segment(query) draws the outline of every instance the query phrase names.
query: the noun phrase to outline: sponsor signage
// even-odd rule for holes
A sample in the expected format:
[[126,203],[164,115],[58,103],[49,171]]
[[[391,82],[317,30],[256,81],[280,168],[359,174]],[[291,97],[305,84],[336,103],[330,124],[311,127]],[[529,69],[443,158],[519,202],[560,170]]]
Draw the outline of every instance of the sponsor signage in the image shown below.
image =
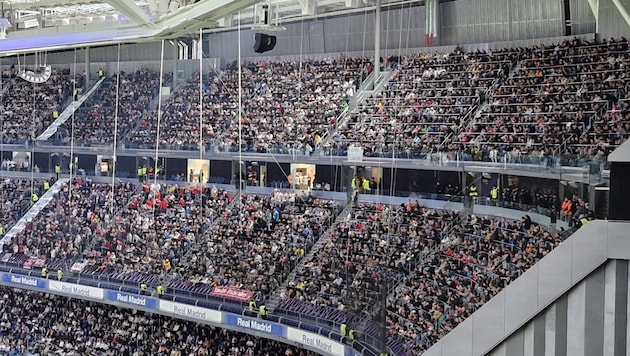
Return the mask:
[[304,345],[309,347],[309,348],[318,350],[321,354],[335,356],[346,356],[346,349],[344,345],[320,335],[290,327],[287,330],[287,339]]
[[49,290],[59,292],[68,295],[102,300],[104,297],[104,290],[99,288],[68,283],[55,281],[49,281]]
[[178,303],[176,303],[164,300],[160,300],[159,305],[159,310],[165,312],[179,316],[197,319],[200,320],[217,323],[221,323],[222,319],[221,312],[214,310],[199,307]]
[[241,329],[245,329],[252,332],[256,332],[265,334],[269,334],[277,336],[286,337],[286,327],[282,325],[276,323],[270,322],[260,319],[244,317],[239,315],[227,313],[223,313],[223,324],[237,327]]
[[217,297],[235,300],[243,302],[247,302],[251,300],[256,293],[252,291],[220,286],[216,286],[212,291],[210,295]]
[[111,301],[134,306],[152,309],[158,309],[158,300],[153,298],[146,297],[128,293],[107,290],[105,293],[105,299]]
[[35,288],[46,289],[48,288],[48,281],[44,279],[15,274],[3,273],[1,278],[3,282],[24,286]]

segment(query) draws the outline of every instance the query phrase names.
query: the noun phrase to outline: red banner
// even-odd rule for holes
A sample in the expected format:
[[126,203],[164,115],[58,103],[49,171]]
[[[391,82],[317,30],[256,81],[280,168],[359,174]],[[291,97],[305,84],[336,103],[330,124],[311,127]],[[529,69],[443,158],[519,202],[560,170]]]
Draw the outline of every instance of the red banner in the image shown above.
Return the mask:
[[250,301],[255,294],[255,292],[246,290],[238,289],[227,287],[217,286],[211,291],[210,295],[217,297],[236,300],[242,302],[246,302]]

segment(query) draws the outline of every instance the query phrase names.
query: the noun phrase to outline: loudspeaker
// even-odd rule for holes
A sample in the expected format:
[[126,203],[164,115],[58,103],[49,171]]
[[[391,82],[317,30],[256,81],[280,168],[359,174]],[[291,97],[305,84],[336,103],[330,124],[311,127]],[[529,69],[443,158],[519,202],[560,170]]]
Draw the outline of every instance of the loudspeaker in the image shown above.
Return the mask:
[[253,48],[256,53],[262,53],[273,50],[276,44],[277,38],[276,36],[267,35],[262,33],[255,33],[255,43]]
[[630,176],[630,163],[622,162],[611,162],[610,179],[609,202],[608,217],[610,220],[623,221],[630,221],[630,204],[627,203],[630,201],[630,185],[626,182]]

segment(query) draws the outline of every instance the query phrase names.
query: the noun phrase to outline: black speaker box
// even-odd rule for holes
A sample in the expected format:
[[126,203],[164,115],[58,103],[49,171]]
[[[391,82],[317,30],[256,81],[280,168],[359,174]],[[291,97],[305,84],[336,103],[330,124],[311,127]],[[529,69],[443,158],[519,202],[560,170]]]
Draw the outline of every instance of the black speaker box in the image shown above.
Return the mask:
[[273,50],[276,44],[277,38],[276,36],[267,35],[262,33],[255,33],[255,43],[253,48],[256,53],[262,53]]
[[609,202],[608,216],[610,220],[625,221],[630,221],[630,204],[628,203],[630,200],[630,185],[627,181],[630,176],[630,163],[620,162],[613,162],[611,165],[610,181]]

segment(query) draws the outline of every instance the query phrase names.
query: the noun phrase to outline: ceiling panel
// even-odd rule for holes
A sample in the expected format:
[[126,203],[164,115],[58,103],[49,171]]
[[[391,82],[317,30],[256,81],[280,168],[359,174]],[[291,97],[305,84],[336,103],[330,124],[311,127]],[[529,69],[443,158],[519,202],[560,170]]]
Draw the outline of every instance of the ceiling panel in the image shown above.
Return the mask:
[[[39,50],[72,46],[68,42],[80,37],[85,41],[74,46],[83,46],[87,43],[99,44],[140,41],[149,39],[174,38],[197,32],[201,28],[217,31],[233,29],[239,24],[248,26],[263,24],[266,12],[269,25],[278,25],[268,30],[281,29],[282,24],[320,16],[339,15],[356,11],[367,11],[373,8],[374,0],[279,0],[263,2],[255,0],[73,0],[0,0],[1,7],[0,22],[0,54]],[[382,7],[424,2],[416,0],[382,0]],[[22,39],[29,39],[31,48],[26,46]],[[50,42],[49,48],[41,45]]]

